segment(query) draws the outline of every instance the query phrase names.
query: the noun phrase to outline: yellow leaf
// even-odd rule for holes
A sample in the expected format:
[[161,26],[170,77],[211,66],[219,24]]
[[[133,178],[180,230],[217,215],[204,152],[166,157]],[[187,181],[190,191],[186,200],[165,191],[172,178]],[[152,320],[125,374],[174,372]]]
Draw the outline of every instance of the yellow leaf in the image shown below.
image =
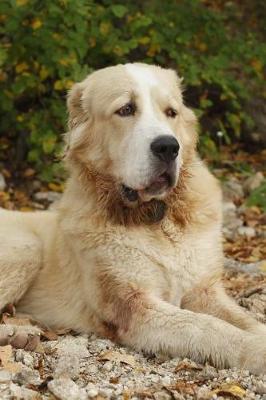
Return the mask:
[[262,261],[259,265],[259,269],[263,272],[266,272],[266,261]]
[[90,48],[91,46],[92,48],[96,46],[96,39],[92,37],[89,39]]
[[159,44],[152,44],[147,52],[147,55],[150,57],[152,57],[161,50],[161,48]]
[[63,90],[63,82],[60,80],[56,80],[58,81],[55,81],[54,85],[54,89],[59,91],[62,90]]
[[263,65],[261,61],[257,59],[253,59],[251,62],[252,67],[257,71],[255,72],[261,72],[263,68]]
[[211,390],[210,396],[211,398],[214,394],[224,396],[229,395],[233,396],[238,399],[242,399],[245,396],[246,392],[242,387],[236,384],[232,383],[233,384],[223,384],[218,388],[212,391]]
[[106,36],[109,32],[110,31],[110,27],[111,27],[109,23],[105,23],[103,21],[100,25],[99,29],[102,35]]
[[24,116],[22,115],[18,115],[16,118],[17,121],[19,122],[23,122],[24,120]]
[[59,193],[63,192],[64,189],[64,185],[63,184],[59,184],[51,182],[51,183],[48,184],[49,189],[56,192],[61,192]]
[[150,38],[147,36],[146,36],[139,38],[138,43],[139,41],[139,43],[144,45],[149,43],[150,42]]
[[28,0],[16,0],[16,5],[18,6],[22,6],[27,4],[28,2]]
[[23,62],[18,64],[17,64],[15,68],[15,69],[17,73],[21,73],[27,70],[28,70],[29,67],[27,63]]
[[42,25],[43,24],[41,20],[37,18],[35,18],[31,23],[31,27],[35,30],[39,29]]
[[21,208],[20,206],[20,211],[26,212],[30,212],[34,210],[32,207],[26,206],[22,206]]
[[11,371],[9,372],[15,373],[21,371],[21,366],[17,363],[11,362],[10,359],[12,355],[12,349],[11,345],[6,345],[8,346],[4,346],[0,347],[0,363],[2,367],[6,370]]
[[42,66],[39,73],[40,77],[42,81],[46,79],[49,75],[49,73],[48,69],[44,66]]

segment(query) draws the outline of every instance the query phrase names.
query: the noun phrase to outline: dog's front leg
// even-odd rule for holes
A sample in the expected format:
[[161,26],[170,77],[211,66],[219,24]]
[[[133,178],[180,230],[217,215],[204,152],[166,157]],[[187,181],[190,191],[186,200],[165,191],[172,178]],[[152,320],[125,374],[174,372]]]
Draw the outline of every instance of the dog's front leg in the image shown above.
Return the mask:
[[266,341],[266,325],[257,321],[251,316],[231,298],[226,293],[221,281],[204,279],[203,281],[196,285],[183,296],[181,303],[182,308],[195,312],[209,314],[226,321],[231,324],[239,328],[255,334],[264,336],[264,340]]
[[106,275],[105,277],[107,284],[103,290],[98,312],[101,328],[97,331],[101,334],[109,336],[123,344],[129,345],[136,349],[151,352],[165,352],[172,356],[189,357],[199,362],[209,361],[217,367],[236,367],[248,369],[254,373],[266,373],[266,342],[260,341],[260,337],[249,333],[235,327],[226,322],[209,315],[196,313],[176,307],[142,290],[137,286],[118,282],[113,280]]

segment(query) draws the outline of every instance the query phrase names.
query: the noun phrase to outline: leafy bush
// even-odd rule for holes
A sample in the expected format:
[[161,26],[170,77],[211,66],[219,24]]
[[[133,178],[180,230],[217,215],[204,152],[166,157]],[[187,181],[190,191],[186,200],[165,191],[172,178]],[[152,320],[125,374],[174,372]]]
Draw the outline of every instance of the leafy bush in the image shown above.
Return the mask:
[[[249,23],[243,24],[237,3],[231,2],[194,0],[146,1],[135,1],[125,0],[121,3],[111,0],[45,0],[1,0],[0,5],[0,135],[13,138],[16,144],[17,153],[23,158],[27,152],[27,159],[42,168],[48,179],[48,170],[43,168],[58,153],[66,121],[65,104],[66,92],[74,82],[82,79],[92,70],[109,65],[131,61],[142,61],[174,68],[184,77],[187,89],[187,102],[196,109],[204,128],[203,143],[205,149],[212,149],[217,131],[221,131],[227,141],[240,135],[243,124],[252,124],[252,119],[244,112],[243,103],[254,91],[259,89],[263,79],[263,67],[266,56],[266,48],[259,36],[261,32],[249,29]],[[20,146],[25,148],[24,152],[19,151]]]

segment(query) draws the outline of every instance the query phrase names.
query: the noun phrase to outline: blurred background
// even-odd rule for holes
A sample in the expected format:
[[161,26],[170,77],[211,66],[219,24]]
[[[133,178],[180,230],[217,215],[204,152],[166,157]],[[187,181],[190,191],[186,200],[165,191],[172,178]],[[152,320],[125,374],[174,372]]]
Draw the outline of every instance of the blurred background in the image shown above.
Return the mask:
[[[264,148],[266,141],[265,69],[266,51],[265,33],[266,9],[266,0],[168,0],[123,0],[118,1],[102,0],[1,0],[0,7],[0,204],[8,208],[28,209],[46,207],[63,189],[64,173],[60,160],[62,145],[62,134],[66,129],[66,94],[74,82],[81,80],[93,70],[110,65],[132,61],[140,61],[157,64],[175,69],[184,79],[185,90],[184,97],[187,105],[194,108],[200,121],[200,134],[199,151],[221,181],[236,222],[234,228],[244,241],[260,237],[265,246],[265,230],[257,235],[256,227],[265,225],[266,190],[264,165],[266,154]],[[230,230],[228,240],[236,241]],[[239,232],[239,228],[253,228],[242,230],[242,237]],[[242,205],[243,210],[236,214]]]

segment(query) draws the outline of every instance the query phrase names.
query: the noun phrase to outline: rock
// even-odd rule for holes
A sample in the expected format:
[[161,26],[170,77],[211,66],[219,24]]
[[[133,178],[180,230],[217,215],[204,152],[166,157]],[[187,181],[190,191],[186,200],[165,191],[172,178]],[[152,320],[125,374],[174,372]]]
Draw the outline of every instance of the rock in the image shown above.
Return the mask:
[[23,387],[21,387],[13,383],[11,383],[10,387],[10,391],[13,397],[12,398],[16,399],[31,400],[35,400],[40,399],[36,391]]
[[244,192],[242,187],[240,183],[234,178],[233,178],[230,180],[225,182],[222,187],[223,191],[223,194],[225,201],[236,201],[244,197]]
[[217,377],[218,375],[217,370],[213,367],[209,365],[206,365],[200,374],[203,378],[208,379],[212,379]]
[[234,239],[237,233],[237,229],[243,225],[243,223],[242,219],[238,217],[237,213],[237,209],[235,205],[232,201],[226,201],[224,202],[223,203],[223,233],[226,238],[231,240],[235,240]]
[[102,368],[107,371],[110,372],[113,368],[113,363],[110,361],[106,361],[108,362],[105,362]]
[[87,400],[87,395],[85,390],[78,387],[78,385],[69,378],[65,377],[60,377],[62,378],[57,378],[53,380],[48,383],[48,388],[53,395],[57,398],[61,400]]
[[243,184],[243,188],[246,194],[248,194],[259,187],[262,183],[264,179],[264,174],[263,176],[262,172],[257,172],[256,174],[249,177],[245,180]]
[[4,191],[6,187],[6,182],[4,177],[0,172],[0,191]]
[[256,236],[256,232],[254,228],[252,227],[243,226],[239,226],[237,230],[237,231],[239,235],[244,236],[248,238],[251,238]]
[[264,383],[261,379],[260,381],[258,381],[255,387],[255,389],[256,393],[257,393],[261,395],[266,395],[266,380]]
[[34,194],[34,198],[38,201],[47,201],[52,203],[61,199],[62,194],[57,192],[49,191],[45,192],[38,192]]
[[106,388],[104,389],[100,389],[99,391],[99,395],[105,398],[106,399],[111,399],[111,398],[113,394],[113,390],[111,389]]
[[12,377],[12,374],[8,371],[3,369],[1,370],[0,371],[0,383],[6,383],[10,381],[11,381]]
[[163,378],[162,376],[161,383],[163,386],[169,386],[171,383],[171,378],[168,376],[164,376]]
[[172,398],[173,397],[169,394],[163,391],[159,391],[161,392],[154,393],[154,399],[157,400],[171,400]]
[[90,383],[89,383],[86,388],[86,391],[89,398],[93,398],[97,396],[99,392],[98,388],[94,385]]
[[88,340],[85,338],[81,336],[76,337],[70,336],[66,336],[58,343],[56,347],[58,356],[60,357],[68,355],[69,356],[75,356],[79,358],[80,359],[91,356],[87,348]]
[[42,383],[42,380],[40,379],[39,372],[36,370],[30,368],[22,364],[21,365],[21,371],[16,373],[13,379],[14,382],[20,384],[20,385],[27,384],[38,385]]
[[79,364],[79,358],[76,356],[71,354],[67,354],[62,356],[58,359],[54,374],[55,378],[56,377],[64,376],[72,378],[77,378],[79,374],[80,367]]

